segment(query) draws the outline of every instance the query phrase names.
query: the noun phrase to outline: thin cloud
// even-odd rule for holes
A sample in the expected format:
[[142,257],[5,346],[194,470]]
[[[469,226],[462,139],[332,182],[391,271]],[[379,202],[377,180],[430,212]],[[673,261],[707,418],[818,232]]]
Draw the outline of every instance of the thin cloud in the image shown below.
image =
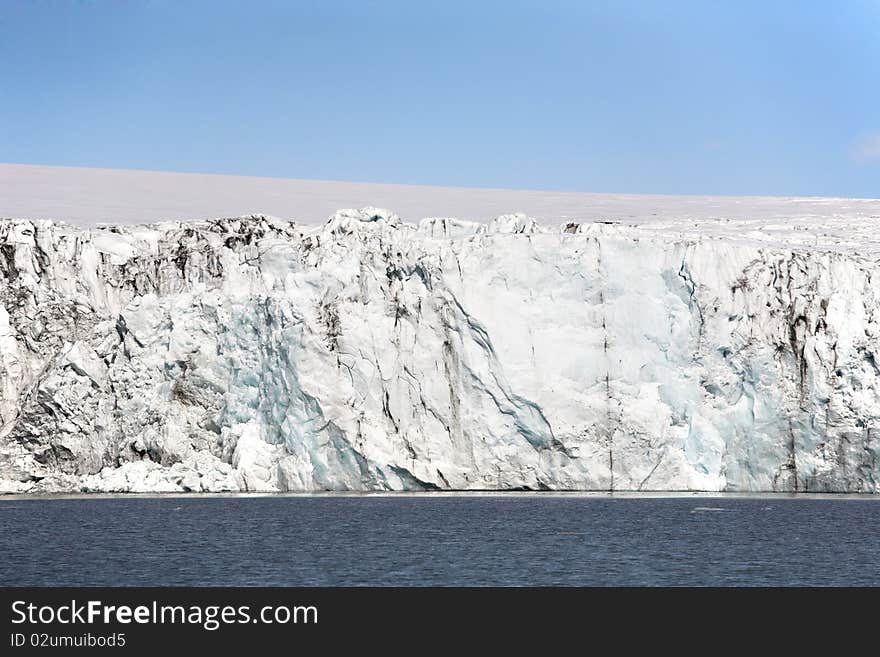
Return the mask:
[[852,153],[853,159],[860,163],[866,163],[880,160],[880,130],[863,136],[857,140],[853,148]]

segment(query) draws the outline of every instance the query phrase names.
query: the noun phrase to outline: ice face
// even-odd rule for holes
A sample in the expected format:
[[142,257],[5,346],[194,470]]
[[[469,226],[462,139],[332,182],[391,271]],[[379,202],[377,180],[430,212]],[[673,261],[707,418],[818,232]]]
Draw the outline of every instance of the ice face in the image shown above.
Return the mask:
[[877,491],[880,414],[879,248],[868,221],[843,218],[813,222],[711,221],[565,224],[545,228],[523,215],[504,215],[485,225],[443,218],[408,224],[384,209],[340,210],[321,227],[306,227],[263,216],[196,222],[85,229],[44,221],[1,221],[0,230],[0,491],[127,491],[517,489],[604,490]]

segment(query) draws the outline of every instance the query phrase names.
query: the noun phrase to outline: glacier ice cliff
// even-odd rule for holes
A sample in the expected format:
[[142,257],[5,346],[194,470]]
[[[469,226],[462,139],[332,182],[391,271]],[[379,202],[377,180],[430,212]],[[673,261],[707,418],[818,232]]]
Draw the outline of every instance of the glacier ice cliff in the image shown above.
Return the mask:
[[613,221],[543,227],[523,215],[506,215],[485,225],[435,217],[412,226],[385,210],[340,211],[318,228],[260,216],[185,223],[79,228],[51,221],[0,220],[0,491],[265,491],[483,489],[782,491],[877,492],[880,486],[880,249],[869,224],[736,221],[622,223]]

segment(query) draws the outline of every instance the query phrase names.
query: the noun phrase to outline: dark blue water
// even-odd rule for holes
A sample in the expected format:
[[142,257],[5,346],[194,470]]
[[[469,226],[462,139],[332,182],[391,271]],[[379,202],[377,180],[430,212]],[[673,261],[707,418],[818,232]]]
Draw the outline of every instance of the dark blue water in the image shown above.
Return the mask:
[[879,585],[880,577],[880,500],[792,498],[657,498],[557,497],[524,495],[495,497],[223,497],[0,500],[0,585],[759,585]]

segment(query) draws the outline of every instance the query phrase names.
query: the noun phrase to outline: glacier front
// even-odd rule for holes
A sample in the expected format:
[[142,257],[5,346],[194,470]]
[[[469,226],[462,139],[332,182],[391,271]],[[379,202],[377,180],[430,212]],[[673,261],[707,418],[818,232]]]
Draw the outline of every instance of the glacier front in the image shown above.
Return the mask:
[[483,489],[657,491],[663,490],[877,492],[880,488],[880,250],[870,222],[829,217],[820,222],[733,220],[564,223],[557,227],[541,226],[524,215],[505,215],[485,224],[436,217],[410,225],[384,209],[342,210],[317,228],[263,216],[132,226],[76,227],[55,221],[0,220],[0,492],[103,491],[258,491]]

